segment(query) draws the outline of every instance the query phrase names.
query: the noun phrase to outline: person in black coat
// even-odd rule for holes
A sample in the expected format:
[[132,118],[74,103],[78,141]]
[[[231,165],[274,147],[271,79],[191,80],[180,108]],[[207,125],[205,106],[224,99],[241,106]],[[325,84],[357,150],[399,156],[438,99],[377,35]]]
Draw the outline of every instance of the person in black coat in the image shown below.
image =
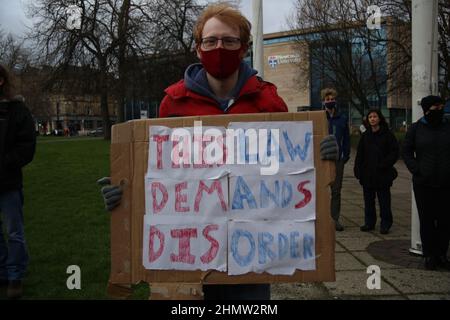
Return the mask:
[[[25,274],[28,262],[28,254],[24,234],[22,178],[22,167],[32,161],[35,151],[36,139],[34,122],[31,114],[24,104],[22,99],[13,97],[9,74],[5,68],[0,65],[0,210],[1,214],[0,225],[0,286],[7,286],[7,296],[12,299],[19,298],[22,294],[22,280]],[[9,239],[6,243],[3,233],[2,224],[3,222]]]
[[402,151],[402,155],[406,165],[413,176],[413,187],[420,223],[420,233],[426,269],[434,270],[441,267],[450,271],[450,263],[447,257],[450,235],[450,209],[448,200],[450,196],[450,122],[444,118],[444,100],[437,96],[426,96],[421,101],[424,117],[412,124],[406,134]]
[[397,172],[394,166],[398,158],[399,152],[399,148],[398,143],[395,137],[389,129],[385,119],[380,110],[373,109],[368,111],[367,118],[369,128],[362,135],[359,142],[354,167],[354,175],[359,181],[363,188],[365,209],[365,224],[360,227],[361,231],[372,231],[375,227],[377,218],[375,204],[375,198],[377,195],[379,201],[381,218],[380,229],[380,234],[387,234],[393,223],[393,218],[391,208],[391,197],[390,188],[394,180],[397,176]]

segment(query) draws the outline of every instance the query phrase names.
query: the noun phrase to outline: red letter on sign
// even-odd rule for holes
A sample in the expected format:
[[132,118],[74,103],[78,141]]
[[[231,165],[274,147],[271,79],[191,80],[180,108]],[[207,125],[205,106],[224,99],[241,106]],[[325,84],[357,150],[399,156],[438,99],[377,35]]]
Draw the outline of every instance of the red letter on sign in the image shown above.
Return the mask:
[[188,229],[177,229],[171,230],[171,234],[172,238],[179,238],[179,254],[177,255],[173,254],[169,255],[172,262],[182,262],[190,264],[194,264],[195,260],[195,256],[190,254],[190,238],[197,238],[197,229],[190,228]]
[[199,205],[202,198],[203,191],[205,191],[209,194],[210,194],[216,190],[217,190],[218,196],[220,200],[222,208],[225,212],[227,209],[227,207],[225,202],[222,188],[221,184],[219,180],[215,180],[212,184],[210,188],[207,187],[205,183],[201,180],[200,179],[199,186],[195,199],[194,207],[194,211],[197,212],[199,211]]
[[[149,247],[149,261],[150,263],[154,261],[160,257],[163,251],[164,247],[164,242],[165,238],[163,233],[160,230],[153,226],[150,226]],[[157,252],[154,251],[155,235],[159,238],[160,246]]]
[[187,195],[185,194],[181,194],[181,191],[187,188],[187,182],[181,182],[183,183],[176,184],[175,187],[175,211],[178,212],[185,212],[189,211],[189,207],[182,207],[181,204],[187,202]]
[[[151,187],[152,196],[153,212],[156,213],[160,212],[165,206],[168,200],[168,194],[167,190],[163,184],[159,182],[152,182]],[[163,196],[162,200],[158,205],[157,200],[157,196],[156,192],[158,188],[159,190]]]
[[[162,143],[168,141],[169,139],[169,135],[163,135],[165,136],[158,135],[154,135],[153,138],[153,142],[154,140],[157,144],[157,169],[162,169]],[[150,154],[149,156],[151,156]]]
[[306,206],[311,200],[312,196],[311,192],[307,189],[304,188],[304,185],[310,182],[309,180],[302,182],[297,186],[298,191],[304,195],[304,199],[297,204],[295,206],[296,209],[302,208]]
[[219,248],[219,244],[218,241],[209,235],[209,232],[212,231],[218,230],[218,225],[209,225],[204,228],[204,229],[202,233],[205,238],[209,241],[211,242],[211,246],[209,250],[203,255],[199,258],[204,264],[206,264],[212,261],[216,256]]

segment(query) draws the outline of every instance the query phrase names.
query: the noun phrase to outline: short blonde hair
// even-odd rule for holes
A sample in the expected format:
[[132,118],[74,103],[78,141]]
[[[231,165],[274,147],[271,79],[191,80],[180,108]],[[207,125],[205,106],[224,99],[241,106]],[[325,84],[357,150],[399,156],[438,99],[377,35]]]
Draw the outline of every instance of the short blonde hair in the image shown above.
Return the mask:
[[321,97],[322,101],[325,100],[326,97],[330,95],[334,97],[335,99],[337,96],[337,91],[333,88],[325,88],[321,90]]
[[208,20],[212,18],[216,18],[221,21],[221,22],[231,26],[237,26],[239,29],[241,42],[243,46],[248,46],[250,38],[251,23],[248,20],[240,11],[234,8],[228,3],[211,4],[204,10],[198,19],[194,29],[194,38],[197,45],[200,45],[202,38],[202,34],[204,26]]

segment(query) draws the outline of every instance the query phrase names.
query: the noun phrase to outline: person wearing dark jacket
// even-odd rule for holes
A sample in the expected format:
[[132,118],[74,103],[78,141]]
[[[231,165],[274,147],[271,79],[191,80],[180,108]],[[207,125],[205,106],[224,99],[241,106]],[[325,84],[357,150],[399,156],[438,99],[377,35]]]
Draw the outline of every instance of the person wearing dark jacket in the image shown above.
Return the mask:
[[[249,46],[250,30],[251,26],[249,21],[237,10],[226,4],[215,4],[207,7],[198,19],[194,32],[197,54],[201,62],[188,67],[183,79],[165,90],[166,94],[160,105],[159,117],[173,117],[230,114],[274,112],[288,112],[287,105],[277,93],[276,86],[256,76],[257,72],[243,61]],[[207,285],[203,287],[205,300],[218,299],[234,299],[239,300],[258,299],[263,300],[270,299],[270,284],[240,284],[238,285]],[[101,188],[107,210],[112,210],[121,202],[121,187],[109,185]],[[335,138],[328,136],[321,143],[321,159],[332,160],[336,158],[337,148]],[[107,177],[98,181],[102,184],[109,184],[111,180]]]
[[[28,262],[28,255],[24,236],[22,178],[22,168],[32,161],[35,151],[36,140],[34,122],[31,114],[20,98],[13,98],[9,74],[5,68],[0,65],[0,210],[1,214],[0,225],[0,285],[7,286],[7,296],[12,299],[19,298],[22,294],[22,280],[25,274]],[[2,223],[5,225],[8,241],[6,242],[3,234]]]
[[343,231],[344,228],[339,221],[341,206],[341,193],[344,169],[344,167],[350,158],[350,135],[347,116],[338,112],[336,99],[337,91],[331,88],[326,88],[321,91],[324,109],[326,110],[327,114],[329,130],[329,134],[335,136],[338,144],[338,158],[336,161],[336,175],[335,180],[331,187],[332,196],[331,203],[331,215],[335,223],[335,231]]
[[359,141],[354,166],[354,175],[359,181],[363,188],[365,211],[365,224],[360,227],[361,231],[372,231],[375,227],[377,218],[375,204],[375,197],[377,197],[379,202],[381,219],[380,230],[380,234],[387,234],[393,223],[393,218],[391,208],[391,197],[390,188],[397,175],[397,172],[394,166],[398,158],[399,152],[398,142],[393,134],[389,129],[385,119],[380,110],[373,109],[368,111],[367,118],[369,128],[362,135]]
[[402,150],[402,155],[408,170],[413,174],[413,187],[420,223],[420,232],[423,254],[425,258],[425,268],[431,270],[442,268],[450,271],[450,263],[447,257],[450,235],[450,209],[448,199],[450,195],[450,122],[444,118],[444,100],[437,96],[426,96],[421,101],[424,116],[410,126],[406,134]]

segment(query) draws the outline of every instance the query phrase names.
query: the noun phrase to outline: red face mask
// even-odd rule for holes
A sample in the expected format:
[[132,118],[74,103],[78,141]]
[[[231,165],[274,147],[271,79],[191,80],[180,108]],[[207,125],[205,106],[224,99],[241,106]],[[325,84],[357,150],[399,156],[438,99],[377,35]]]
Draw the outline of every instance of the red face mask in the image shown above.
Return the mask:
[[241,61],[240,55],[242,48],[235,50],[229,50],[222,48],[218,48],[208,51],[204,51],[200,49],[201,55],[201,61],[206,71],[210,74],[215,78],[219,79],[223,79],[228,77],[232,74],[239,68]]

